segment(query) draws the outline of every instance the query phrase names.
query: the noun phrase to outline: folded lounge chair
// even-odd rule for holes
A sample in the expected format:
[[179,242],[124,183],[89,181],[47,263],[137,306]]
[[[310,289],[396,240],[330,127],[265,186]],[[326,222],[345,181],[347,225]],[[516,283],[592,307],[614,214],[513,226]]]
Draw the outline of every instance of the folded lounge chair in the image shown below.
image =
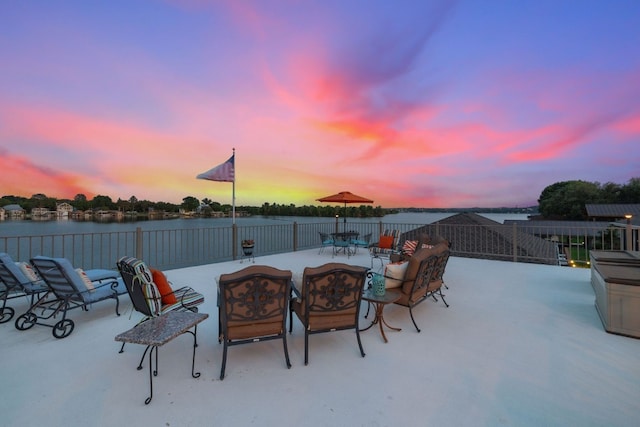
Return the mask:
[[117,263],[117,267],[124,282],[126,290],[131,298],[135,310],[146,316],[141,321],[172,311],[188,311],[197,312],[199,307],[204,301],[204,296],[187,285],[174,290],[171,283],[167,281],[163,273],[157,270],[150,268],[142,261],[133,257],[123,257]]
[[[135,310],[144,315],[138,324],[142,323],[151,318],[157,317],[171,311],[198,312],[198,306],[204,302],[204,296],[187,285],[174,290],[162,272],[149,268],[143,261],[133,257],[124,256],[116,264],[131,300]],[[123,352],[125,343],[123,343],[119,353]],[[138,369],[142,368],[143,355]]]
[[0,300],[2,304],[0,308],[0,323],[5,323],[11,320],[15,314],[15,310],[7,305],[7,301],[11,299],[23,297],[30,298],[30,306],[34,304],[35,300],[50,291],[43,280],[36,276],[32,266],[27,263],[16,263],[7,253],[0,253]]
[[[88,310],[91,304],[110,299],[116,300],[116,314],[118,315],[119,302],[118,295],[126,292],[124,285],[118,277],[116,272],[111,270],[90,270],[74,269],[70,262],[64,258],[39,257],[32,258],[30,262],[49,288],[49,292],[34,303],[27,312],[16,318],[15,327],[20,330],[31,329],[35,324],[52,327],[53,336],[57,338],[64,338],[71,334],[75,326],[73,320],[67,318],[67,312],[72,309],[77,308]],[[41,321],[54,318],[62,312],[62,318],[52,325]]]

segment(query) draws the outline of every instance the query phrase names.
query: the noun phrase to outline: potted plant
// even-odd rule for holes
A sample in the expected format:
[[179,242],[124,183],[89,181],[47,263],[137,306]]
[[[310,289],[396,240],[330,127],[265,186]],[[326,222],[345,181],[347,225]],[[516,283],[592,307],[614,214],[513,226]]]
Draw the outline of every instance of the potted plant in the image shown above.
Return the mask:
[[245,256],[249,256],[252,255],[255,243],[254,240],[250,239],[244,239],[246,240],[242,240],[242,249]]

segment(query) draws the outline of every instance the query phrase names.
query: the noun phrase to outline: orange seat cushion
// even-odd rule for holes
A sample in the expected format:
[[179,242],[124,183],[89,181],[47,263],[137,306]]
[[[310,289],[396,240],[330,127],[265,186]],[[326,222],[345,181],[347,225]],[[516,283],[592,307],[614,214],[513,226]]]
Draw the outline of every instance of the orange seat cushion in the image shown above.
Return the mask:
[[152,273],[153,280],[161,296],[161,300],[163,305],[172,304],[178,303],[176,297],[171,286],[163,272],[155,269],[150,269]]
[[383,249],[391,249],[393,245],[394,240],[394,236],[381,236],[379,242],[379,247]]

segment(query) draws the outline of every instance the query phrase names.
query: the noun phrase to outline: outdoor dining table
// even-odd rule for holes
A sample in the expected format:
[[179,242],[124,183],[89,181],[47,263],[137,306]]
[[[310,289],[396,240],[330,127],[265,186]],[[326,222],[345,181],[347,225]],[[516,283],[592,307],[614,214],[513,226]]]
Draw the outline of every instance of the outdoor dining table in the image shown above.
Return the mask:
[[348,254],[348,255],[352,254],[350,246],[352,245],[352,241],[358,238],[359,233],[354,231],[350,231],[346,232],[331,233],[334,241],[334,252],[342,251]]

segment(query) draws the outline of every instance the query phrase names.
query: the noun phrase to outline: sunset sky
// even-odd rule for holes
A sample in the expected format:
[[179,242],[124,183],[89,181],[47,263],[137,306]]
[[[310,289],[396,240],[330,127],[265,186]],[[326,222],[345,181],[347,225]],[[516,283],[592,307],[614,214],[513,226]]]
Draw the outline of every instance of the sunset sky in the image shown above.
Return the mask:
[[623,184],[640,175],[640,1],[634,0],[383,0],[152,0],[62,1],[2,1],[0,7],[0,195],[30,196],[39,192],[56,198],[72,198],[77,194],[180,203],[187,195],[231,204],[231,183],[196,180],[195,176],[227,160],[236,148],[236,205],[286,204],[319,205],[318,198],[345,190],[364,196],[384,207],[487,207],[536,205],[542,189],[556,182],[576,179]]

